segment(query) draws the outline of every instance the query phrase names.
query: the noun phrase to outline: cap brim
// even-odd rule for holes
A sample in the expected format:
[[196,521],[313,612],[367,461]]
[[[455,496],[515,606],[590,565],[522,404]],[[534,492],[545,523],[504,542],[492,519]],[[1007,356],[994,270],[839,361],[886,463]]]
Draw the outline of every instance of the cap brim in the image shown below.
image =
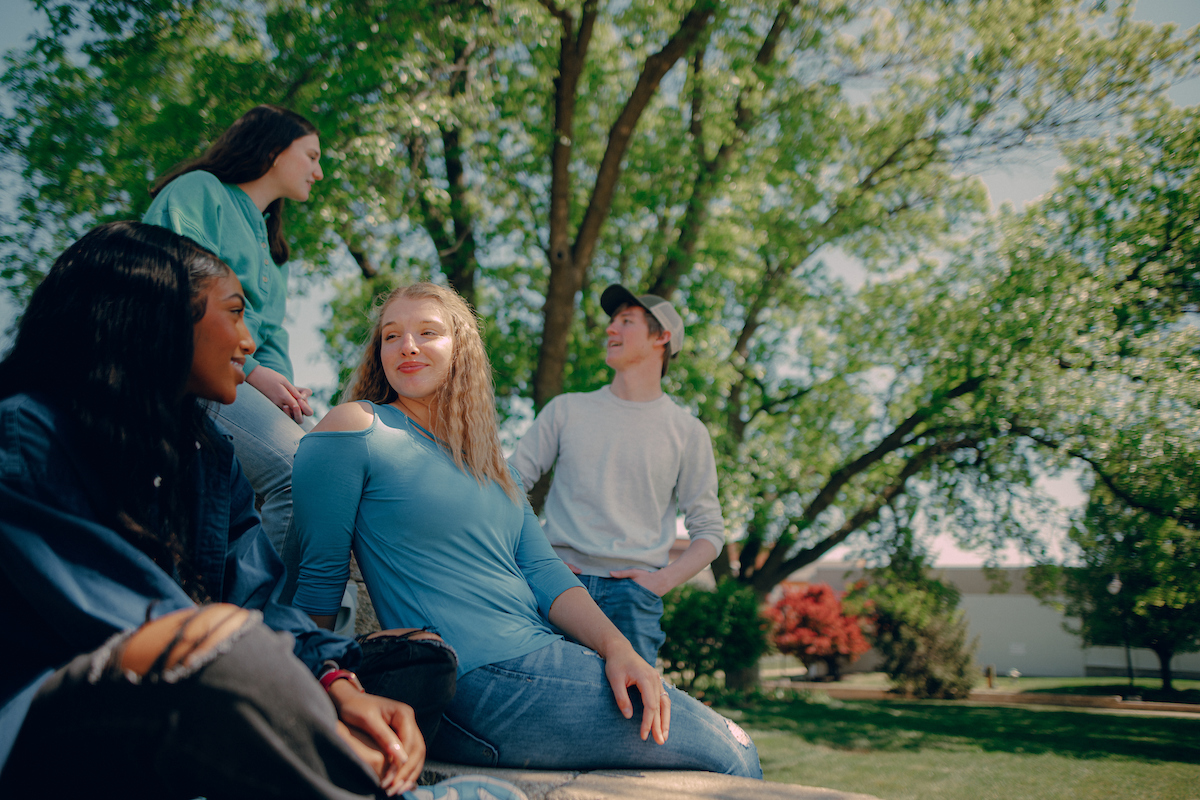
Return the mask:
[[605,313],[612,316],[621,305],[627,304],[641,307],[643,305],[634,294],[621,285],[614,284],[607,287],[601,295],[601,306]]

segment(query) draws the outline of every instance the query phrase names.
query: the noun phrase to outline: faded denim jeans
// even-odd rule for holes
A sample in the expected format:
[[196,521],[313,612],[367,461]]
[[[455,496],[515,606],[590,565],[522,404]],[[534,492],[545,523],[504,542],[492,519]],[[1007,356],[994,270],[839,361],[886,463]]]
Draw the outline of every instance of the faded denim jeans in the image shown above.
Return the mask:
[[378,781],[337,734],[335,709],[307,667],[292,655],[292,636],[271,631],[256,613],[236,632],[188,667],[155,668],[141,679],[120,669],[122,647],[131,632],[117,635],[97,651],[80,654],[48,678],[39,690],[0,778],[0,796],[15,798],[99,793],[130,798],[192,798],[203,795],[215,798],[376,798]]
[[379,635],[357,637],[364,654],[356,672],[367,692],[403,702],[413,708],[416,721],[426,742],[432,741],[438,729],[444,710],[454,696],[456,687],[457,657],[452,647],[439,639],[413,639],[407,636]]
[[755,746],[740,727],[679,690],[668,688],[672,705],[669,737],[665,746],[640,739],[642,707],[638,690],[630,689],[634,718],[627,720],[620,713],[604,671],[604,662],[595,652],[580,645],[561,640],[524,656],[478,668],[459,677],[456,695],[444,715],[440,730],[429,751],[432,758],[474,766],[552,769],[657,769],[700,770],[761,779],[762,772]]
[[662,598],[632,579],[579,575],[578,578],[599,607],[633,646],[636,652],[651,665],[655,665],[659,650],[666,637],[660,625],[664,607]]

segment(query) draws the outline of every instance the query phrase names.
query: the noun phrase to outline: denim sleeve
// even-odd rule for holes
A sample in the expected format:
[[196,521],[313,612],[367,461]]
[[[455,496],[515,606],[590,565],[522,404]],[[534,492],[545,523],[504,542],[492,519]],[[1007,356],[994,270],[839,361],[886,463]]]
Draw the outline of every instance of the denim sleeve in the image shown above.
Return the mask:
[[234,458],[231,470],[230,515],[229,540],[226,558],[226,590],[222,599],[226,602],[263,611],[264,622],[272,629],[290,633],[294,638],[294,654],[316,674],[323,660],[333,660],[347,668],[353,668],[359,661],[361,652],[357,642],[318,627],[307,614],[297,608],[281,604],[279,598],[284,586],[285,570],[284,564],[262,529],[254,505],[254,493]]
[[516,554],[517,564],[534,594],[541,614],[547,620],[550,608],[556,598],[566,590],[582,584],[551,547],[532,508],[526,500],[524,504],[524,519]]
[[349,564],[359,503],[367,482],[369,466],[369,437],[372,427],[361,431],[315,432],[305,435],[300,441],[293,468],[293,515],[301,553],[297,587],[293,602],[296,607],[315,615],[337,614],[349,574]]

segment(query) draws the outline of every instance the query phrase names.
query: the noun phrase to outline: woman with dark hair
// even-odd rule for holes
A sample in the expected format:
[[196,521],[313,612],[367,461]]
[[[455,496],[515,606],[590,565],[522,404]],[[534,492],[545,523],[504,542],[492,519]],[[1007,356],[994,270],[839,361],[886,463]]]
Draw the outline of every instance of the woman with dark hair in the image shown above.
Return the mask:
[[[199,157],[176,166],[160,177],[151,190],[154,200],[142,219],[193,239],[217,254],[238,276],[247,300],[245,322],[259,349],[245,363],[246,383],[238,389],[236,402],[210,409],[232,435],[235,449],[250,482],[262,500],[263,529],[295,575],[294,546],[289,545],[291,526],[291,467],[305,416],[311,416],[310,389],[295,387],[285,323],[289,248],[283,233],[284,200],[307,201],[313,183],[322,178],[318,131],[305,117],[278,106],[260,104],[239,118]],[[285,600],[290,599],[291,585],[285,588]]]
[[[429,748],[439,759],[474,765],[555,769],[633,768],[698,769],[761,778],[755,746],[739,727],[683,693],[668,687],[603,613],[551,547],[502,454],[497,433],[490,368],[474,314],[455,292],[430,283],[398,288],[382,305],[346,403],[332,410],[300,444],[295,467],[297,533],[303,552],[295,605],[329,627],[354,550],[382,624],[436,630],[459,654],[457,691]],[[560,630],[584,646],[563,640]]]
[[[284,568],[253,511],[254,498],[230,446],[197,401],[231,402],[244,378],[242,363],[256,349],[244,321],[245,298],[237,279],[215,255],[166,229],[137,223],[113,223],[96,228],[66,250],[34,293],[9,354],[0,364],[0,598],[15,648],[0,663],[0,796],[23,797],[55,791],[64,762],[88,784],[133,797],[365,797],[411,789],[423,766],[425,747],[409,706],[363,692],[352,672],[362,653],[356,642],[319,629],[301,612],[279,602]],[[520,796],[494,784],[487,785],[494,796]]]

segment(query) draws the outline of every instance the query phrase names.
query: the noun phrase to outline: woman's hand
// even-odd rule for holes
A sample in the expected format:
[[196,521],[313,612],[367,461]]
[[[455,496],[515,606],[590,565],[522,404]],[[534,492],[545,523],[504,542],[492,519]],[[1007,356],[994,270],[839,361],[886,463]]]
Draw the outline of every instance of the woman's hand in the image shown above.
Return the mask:
[[664,744],[669,734],[670,716],[670,701],[657,670],[638,655],[629,642],[598,607],[582,586],[575,586],[561,593],[552,604],[547,617],[552,623],[585,646],[594,649],[605,661],[605,672],[619,709],[626,719],[632,719],[633,707],[627,690],[636,686],[641,696],[644,708],[640,734],[644,741],[650,734],[659,745]]
[[[360,692],[346,680],[337,680],[329,686],[329,695],[335,705],[339,717],[355,740],[346,739],[348,743],[377,773],[381,785],[390,796],[413,789],[421,773],[425,758],[426,746],[415,720],[411,707],[398,701]],[[363,748],[372,749],[371,744],[381,752],[379,756],[361,752]]]
[[292,418],[299,425],[304,416],[313,416],[313,410],[307,399],[313,394],[309,388],[297,388],[279,372],[260,364],[247,375],[246,381]]
[[627,689],[636,686],[643,700],[643,717],[639,734],[644,742],[650,734],[656,743],[664,745],[669,735],[670,719],[670,698],[664,687],[658,671],[638,655],[626,641],[623,646],[614,646],[605,656],[605,671],[619,709],[626,719],[632,719],[633,707]]

